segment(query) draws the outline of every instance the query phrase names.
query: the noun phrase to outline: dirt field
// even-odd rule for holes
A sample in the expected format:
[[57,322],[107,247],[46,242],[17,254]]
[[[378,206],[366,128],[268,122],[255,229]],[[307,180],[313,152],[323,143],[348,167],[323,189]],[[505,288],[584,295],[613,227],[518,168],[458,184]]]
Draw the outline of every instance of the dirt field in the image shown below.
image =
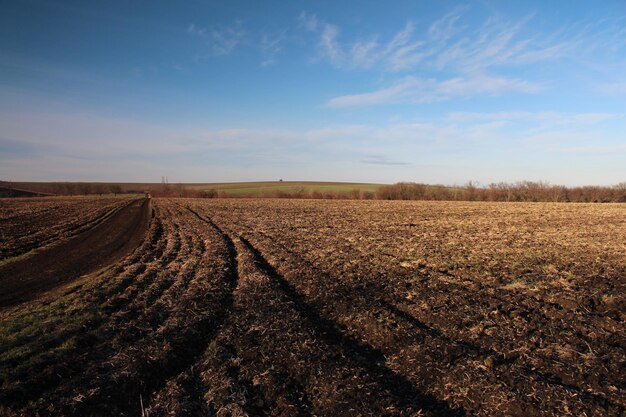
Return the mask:
[[[626,206],[617,204],[477,203],[285,200],[218,200],[152,199],[153,214],[144,239],[132,253],[106,268],[74,281],[23,305],[4,308],[0,315],[0,415],[98,416],[102,415],[331,416],[454,416],[625,415],[626,401]],[[58,238],[65,243],[79,236]],[[0,219],[11,217],[4,212],[0,209]],[[0,245],[9,245],[6,233]]]
[[[32,254],[15,259],[9,259],[0,266],[0,280],[3,286],[3,291],[0,295],[0,308],[22,302],[34,298],[40,293],[60,286],[76,279],[85,274],[106,266],[131,252],[143,240],[149,217],[149,201],[144,199],[118,201],[115,207],[92,220],[77,221],[78,226],[70,225],[67,239],[59,239],[56,231],[50,236],[50,228],[42,228],[49,233],[39,242],[47,242],[56,237],[55,242],[49,245],[40,244]],[[41,223],[37,222],[26,226],[26,230],[41,230]],[[95,213],[104,211],[101,206]],[[55,216],[47,216],[45,219],[49,220]],[[12,219],[12,225],[16,221]]]
[[130,201],[129,197],[53,197],[51,198],[22,198],[0,199],[0,262],[59,241],[78,234],[101,222]]

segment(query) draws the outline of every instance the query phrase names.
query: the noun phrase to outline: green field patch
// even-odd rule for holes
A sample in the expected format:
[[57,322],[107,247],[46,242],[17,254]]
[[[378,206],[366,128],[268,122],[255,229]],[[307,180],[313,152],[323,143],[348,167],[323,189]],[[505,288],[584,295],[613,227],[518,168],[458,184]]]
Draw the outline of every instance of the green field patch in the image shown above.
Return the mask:
[[279,193],[283,193],[294,194],[299,193],[310,194],[314,192],[325,193],[332,193],[345,195],[355,190],[374,193],[380,186],[380,184],[354,183],[329,183],[307,182],[261,182],[257,183],[236,183],[206,184],[201,191],[207,191],[212,189],[217,191],[237,196],[251,195],[254,196],[270,196]]

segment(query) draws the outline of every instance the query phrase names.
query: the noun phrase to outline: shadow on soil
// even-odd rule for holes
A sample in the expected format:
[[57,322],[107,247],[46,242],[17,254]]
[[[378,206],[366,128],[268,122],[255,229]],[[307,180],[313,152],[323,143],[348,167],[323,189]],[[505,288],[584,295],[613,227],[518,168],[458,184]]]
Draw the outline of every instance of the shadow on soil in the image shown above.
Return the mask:
[[381,385],[389,388],[401,406],[408,408],[422,409],[434,415],[443,416],[465,416],[464,410],[453,408],[446,402],[438,399],[431,395],[423,393],[414,386],[412,382],[385,366],[385,358],[382,352],[343,333],[337,323],[323,317],[308,304],[302,295],[298,293],[296,289],[281,276],[278,272],[246,238],[240,237],[241,241],[254,256],[256,261],[261,269],[278,284],[281,289],[293,303],[294,307],[303,318],[310,322],[320,336],[327,343],[339,346],[350,360],[364,369],[379,381]]

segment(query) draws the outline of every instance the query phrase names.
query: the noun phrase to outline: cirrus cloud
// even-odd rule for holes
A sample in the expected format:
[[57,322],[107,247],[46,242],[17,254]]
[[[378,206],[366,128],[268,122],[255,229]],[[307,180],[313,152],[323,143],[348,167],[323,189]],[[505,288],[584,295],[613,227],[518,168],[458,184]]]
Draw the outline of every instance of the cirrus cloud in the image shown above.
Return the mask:
[[379,105],[397,103],[426,103],[446,100],[457,97],[466,97],[478,95],[495,96],[511,93],[536,93],[544,89],[545,85],[514,78],[496,77],[483,74],[473,74],[466,76],[461,76],[441,81],[434,79],[423,79],[412,77],[407,77],[392,86],[369,92],[335,97],[326,102],[329,107],[336,108],[358,106]]

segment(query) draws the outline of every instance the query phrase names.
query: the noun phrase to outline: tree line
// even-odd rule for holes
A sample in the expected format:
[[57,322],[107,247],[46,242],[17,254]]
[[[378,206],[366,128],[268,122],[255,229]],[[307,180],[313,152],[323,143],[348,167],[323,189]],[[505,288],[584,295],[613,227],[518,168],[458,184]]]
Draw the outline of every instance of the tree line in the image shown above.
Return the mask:
[[383,185],[374,192],[355,189],[346,192],[310,190],[300,187],[290,191],[278,190],[261,193],[240,194],[235,195],[216,190],[199,190],[189,189],[180,184],[154,188],[151,192],[153,196],[214,198],[256,198],[337,199],[376,200],[426,200],[459,201],[528,202],[626,202],[626,181],[614,186],[584,186],[568,187],[560,185],[552,185],[546,182],[521,181],[513,183],[503,182],[490,184],[482,186],[474,182],[469,182],[462,186],[455,186],[433,185],[409,182],[401,182],[390,185]]
[[374,198],[382,200],[445,200],[523,202],[626,202],[626,181],[613,186],[582,186],[568,187],[560,185],[554,185],[544,182],[521,181],[513,183],[503,182],[490,184],[483,186],[470,182],[463,186],[441,186],[403,182],[391,185],[386,185],[379,188]]
[[258,193],[235,195],[214,189],[202,190],[187,187],[183,184],[155,184],[144,189],[131,190],[127,185],[100,183],[12,183],[0,181],[0,186],[25,189],[36,192],[65,195],[109,194],[150,192],[151,196],[206,198],[252,198],[256,197],[269,198],[334,199],[379,200],[430,200],[455,201],[547,202],[626,202],[626,181],[613,186],[580,186],[568,187],[540,181],[499,182],[486,185],[470,182],[462,186],[451,186],[406,182],[380,186],[375,192],[356,189],[343,192],[335,191],[322,191],[300,187],[290,191],[280,190]]

